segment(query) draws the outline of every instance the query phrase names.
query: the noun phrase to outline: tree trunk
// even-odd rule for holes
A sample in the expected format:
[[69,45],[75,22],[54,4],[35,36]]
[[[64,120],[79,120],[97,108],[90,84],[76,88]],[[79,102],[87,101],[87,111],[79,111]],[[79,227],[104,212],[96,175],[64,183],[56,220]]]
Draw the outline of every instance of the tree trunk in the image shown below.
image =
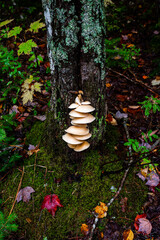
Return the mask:
[[48,55],[50,63],[50,67],[52,76],[52,86],[51,109],[53,113],[53,118],[58,120],[60,124],[64,123],[68,126],[70,125],[68,106],[73,103],[76,96],[71,92],[81,90],[84,92],[83,99],[90,101],[95,108],[94,116],[97,118],[92,124],[92,143],[96,144],[103,136],[105,129],[105,118],[107,110],[107,104],[105,98],[105,83],[104,32],[104,21],[103,0],[42,0],[47,31],[47,41]]

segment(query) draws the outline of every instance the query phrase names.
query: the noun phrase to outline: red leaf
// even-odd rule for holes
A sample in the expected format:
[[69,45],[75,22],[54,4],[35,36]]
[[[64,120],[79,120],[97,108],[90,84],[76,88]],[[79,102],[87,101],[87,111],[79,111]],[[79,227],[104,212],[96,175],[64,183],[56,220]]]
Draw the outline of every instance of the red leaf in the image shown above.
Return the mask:
[[64,206],[61,204],[59,199],[57,195],[55,194],[51,194],[53,195],[49,195],[45,196],[41,206],[41,210],[43,210],[45,208],[53,215],[51,216],[55,216],[55,213],[57,209],[57,206],[62,207]]

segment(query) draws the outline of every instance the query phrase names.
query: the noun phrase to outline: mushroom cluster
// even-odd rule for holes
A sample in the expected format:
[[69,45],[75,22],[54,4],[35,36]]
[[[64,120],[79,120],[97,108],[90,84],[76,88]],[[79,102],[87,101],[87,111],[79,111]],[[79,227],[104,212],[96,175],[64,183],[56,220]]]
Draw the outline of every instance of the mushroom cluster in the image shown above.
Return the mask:
[[72,126],[65,130],[66,132],[66,134],[62,136],[62,139],[67,143],[70,148],[77,152],[80,152],[87,149],[90,145],[86,140],[90,138],[91,137],[91,133],[89,133],[89,130],[87,124],[93,122],[95,119],[96,118],[89,113],[95,110],[90,104],[92,104],[88,101],[83,101],[82,96],[83,92],[81,91],[79,91],[79,93],[75,100],[75,102],[69,106],[69,109],[72,109],[69,114],[70,116]]

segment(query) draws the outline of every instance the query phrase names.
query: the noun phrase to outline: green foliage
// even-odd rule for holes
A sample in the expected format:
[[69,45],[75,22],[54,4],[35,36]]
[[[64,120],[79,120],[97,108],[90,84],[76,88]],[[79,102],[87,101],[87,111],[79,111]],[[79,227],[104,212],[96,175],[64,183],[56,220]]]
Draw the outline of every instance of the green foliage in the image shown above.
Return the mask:
[[12,20],[6,20],[0,23],[0,27],[6,26],[6,25],[10,23],[15,19],[10,19]]
[[30,56],[29,60],[31,63],[28,68],[31,69],[33,67],[38,68],[36,67],[40,66],[41,62],[43,62],[43,57],[40,55],[36,56],[33,52],[30,53],[32,54],[31,57]]
[[127,146],[131,146],[133,150],[137,153],[139,153],[139,156],[141,160],[141,164],[143,164],[143,167],[150,166],[148,167],[152,170],[155,169],[156,166],[158,166],[158,164],[154,164],[154,165],[152,164],[150,159],[149,158],[145,153],[149,153],[151,151],[150,146],[148,142],[148,139],[151,143],[152,142],[154,137],[156,139],[160,138],[155,134],[154,135],[152,130],[151,130],[146,134],[142,133],[143,138],[145,142],[146,143],[140,144],[140,142],[136,139],[128,139],[128,142],[127,142],[123,145]]
[[18,159],[22,158],[21,157],[16,150],[14,152],[13,150],[15,145],[19,142],[15,140],[14,133],[14,129],[17,125],[16,121],[14,119],[15,113],[12,114],[4,115],[0,118],[0,156],[1,160],[0,165],[0,172],[6,171],[7,169],[12,167]]
[[116,67],[118,66],[122,68],[122,69],[126,69],[137,66],[136,59],[140,54],[140,49],[138,49],[132,44],[129,46],[125,45],[127,44],[122,44],[121,48],[117,46],[120,44],[120,38],[115,38],[111,40],[105,40],[105,45],[106,43],[105,49],[107,56],[106,61],[107,67]]
[[0,240],[2,240],[10,234],[10,232],[15,231],[13,232],[17,231],[18,227],[18,225],[14,223],[15,219],[17,218],[15,214],[12,214],[10,215],[6,218],[3,213],[4,212],[0,211]]
[[15,27],[11,30],[8,32],[8,38],[14,36],[15,37],[19,34],[21,33],[22,29],[20,26],[16,26],[18,27]]
[[25,42],[20,44],[19,47],[18,51],[18,55],[21,55],[23,53],[28,55],[32,52],[32,48],[37,47],[37,44],[31,39]]
[[20,70],[21,66],[22,66],[20,62],[18,62],[18,58],[14,56],[14,51],[8,51],[8,49],[2,45],[0,45],[0,76],[1,74],[0,81],[1,85],[0,94],[2,97],[7,98],[9,97],[8,94],[10,91],[14,91],[15,92],[15,96],[12,96],[12,97],[11,101],[15,104],[17,100],[19,91],[20,91],[20,87],[22,83],[24,80],[25,73],[21,71]]
[[30,24],[30,28],[28,30],[34,33],[38,33],[38,30],[46,26],[45,25],[44,23],[40,23],[41,19],[38,20]]
[[152,113],[157,113],[155,112],[160,111],[160,101],[159,99],[152,96],[150,97],[146,96],[146,98],[145,96],[146,100],[142,102],[138,102],[141,104],[142,104],[142,108],[145,109],[145,116],[147,116],[147,117]]

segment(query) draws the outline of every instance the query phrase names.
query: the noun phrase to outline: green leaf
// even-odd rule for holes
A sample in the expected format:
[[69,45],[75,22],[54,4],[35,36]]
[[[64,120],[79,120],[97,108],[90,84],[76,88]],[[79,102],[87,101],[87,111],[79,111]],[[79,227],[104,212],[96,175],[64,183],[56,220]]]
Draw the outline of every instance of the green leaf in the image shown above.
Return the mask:
[[21,55],[23,53],[29,55],[31,52],[33,47],[37,47],[37,44],[31,39],[26,42],[20,44],[19,46],[18,55]]
[[6,133],[4,129],[0,129],[0,141],[4,140],[6,137]]
[[0,27],[2,27],[8,24],[14,20],[15,19],[10,19],[12,20],[6,20],[0,23]]
[[39,19],[39,20],[34,22],[30,24],[30,28],[28,30],[32,32],[37,33],[39,29],[45,27],[45,24],[44,23],[40,23],[41,19]]
[[11,30],[9,31],[8,36],[9,37],[15,36],[15,37],[19,34],[21,34],[19,33],[23,30],[22,29],[20,26],[16,26],[18,27],[15,27]]

